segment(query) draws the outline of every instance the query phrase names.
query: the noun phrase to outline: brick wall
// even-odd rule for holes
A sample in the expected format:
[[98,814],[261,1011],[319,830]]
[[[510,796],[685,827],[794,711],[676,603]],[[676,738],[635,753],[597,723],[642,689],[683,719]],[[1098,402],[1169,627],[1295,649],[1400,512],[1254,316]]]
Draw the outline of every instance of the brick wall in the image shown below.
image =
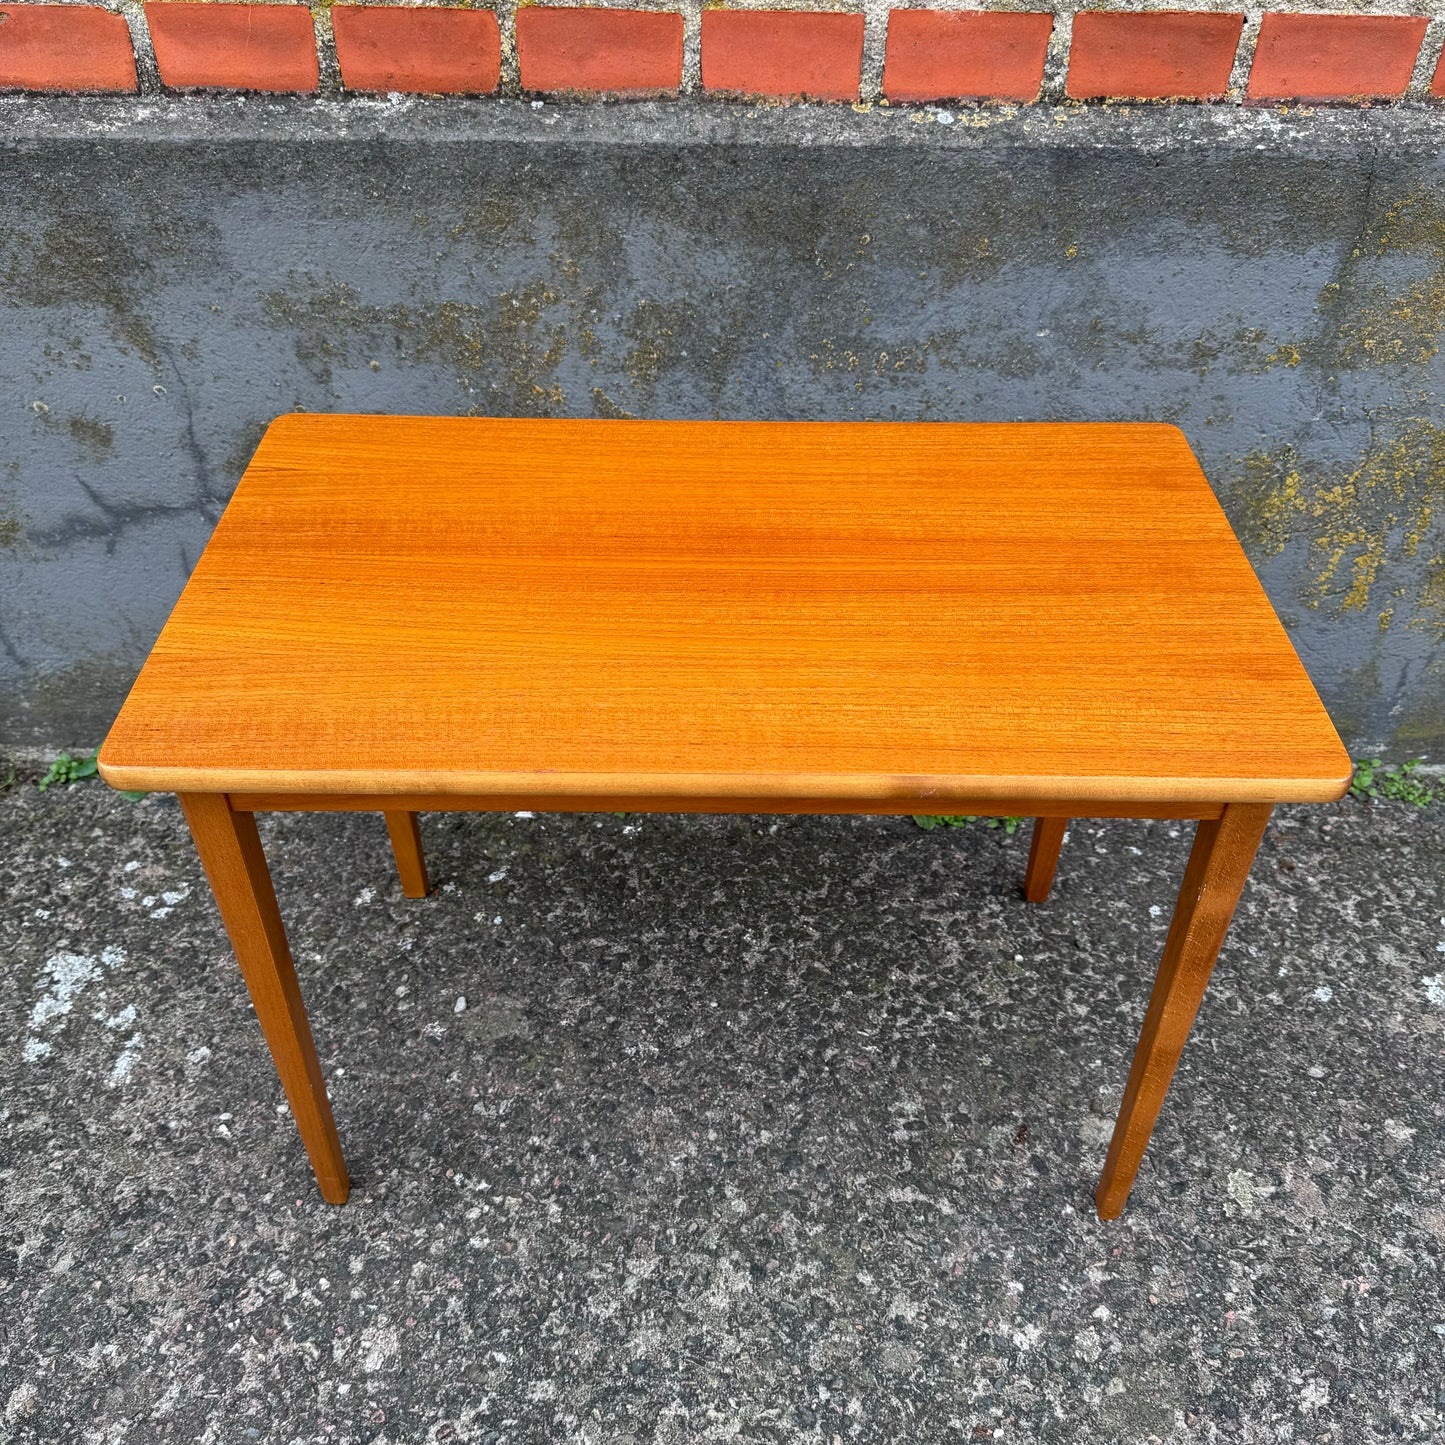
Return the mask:
[[606,5],[500,4],[494,9],[474,5],[233,3],[222,0],[115,0],[109,4],[0,3],[0,90],[119,92],[207,89],[301,92],[438,93],[617,97],[700,94],[722,101],[815,101],[864,104],[1194,101],[1229,104],[1368,104],[1445,98],[1445,4],[1334,0],[1261,9],[1208,0],[1183,9],[1128,0],[1114,6],[1079,8],[1017,0],[980,8],[891,7],[886,0],[797,3]]

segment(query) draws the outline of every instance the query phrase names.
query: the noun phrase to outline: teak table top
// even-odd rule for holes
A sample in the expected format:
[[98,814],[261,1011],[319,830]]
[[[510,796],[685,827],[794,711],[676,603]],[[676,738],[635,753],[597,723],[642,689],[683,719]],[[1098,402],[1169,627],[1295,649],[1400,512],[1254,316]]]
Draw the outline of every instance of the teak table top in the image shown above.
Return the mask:
[[1168,425],[614,422],[287,415],[270,426],[101,751],[102,773],[116,787],[150,791],[489,796],[771,800],[780,804],[841,800],[861,811],[945,811],[950,799],[1194,802],[1327,801],[1345,791],[1351,763],[1182,434]]

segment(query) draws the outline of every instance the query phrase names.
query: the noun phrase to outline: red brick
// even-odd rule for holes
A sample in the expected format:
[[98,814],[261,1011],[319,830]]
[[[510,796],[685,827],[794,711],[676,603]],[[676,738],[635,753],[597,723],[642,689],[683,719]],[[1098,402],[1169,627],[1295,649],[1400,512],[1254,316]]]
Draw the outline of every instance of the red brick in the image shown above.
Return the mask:
[[680,13],[601,8],[580,8],[527,5],[516,12],[516,28],[521,87],[528,91],[640,93],[677,90],[681,82],[683,54],[683,21]]
[[1433,77],[1430,89],[1430,93],[1433,97],[1445,99],[1445,51],[1442,51],[1441,57],[1437,64]]
[[162,0],[145,5],[162,82],[171,87],[201,87],[271,91],[316,91],[319,81],[314,29],[309,8],[287,4],[187,3],[183,0]]
[[1036,99],[1041,86],[1047,46],[1053,23],[1052,15],[1039,13],[995,13],[917,9],[892,11],[889,19],[882,90],[889,100],[902,102],[965,99],[1029,102]]
[[440,93],[489,93],[497,89],[500,78],[500,35],[495,13],[486,10],[380,5],[334,5],[330,12],[344,87],[360,91]]
[[1263,17],[1248,85],[1247,100],[1256,104],[1282,100],[1341,101],[1397,98],[1407,88],[1428,21],[1422,17],[1396,16],[1370,16],[1268,13]]
[[129,30],[122,16],[91,6],[25,4],[12,6],[0,5],[0,89],[23,89],[43,91],[136,91],[137,81]]
[[1243,14],[1175,11],[1133,13],[1089,11],[1075,14],[1065,94],[1074,99],[1115,98],[1140,99],[1219,99],[1226,93],[1243,25]]
[[701,32],[701,59],[703,88],[743,95],[840,101],[855,101],[859,95],[864,27],[863,15],[831,12],[703,10]]

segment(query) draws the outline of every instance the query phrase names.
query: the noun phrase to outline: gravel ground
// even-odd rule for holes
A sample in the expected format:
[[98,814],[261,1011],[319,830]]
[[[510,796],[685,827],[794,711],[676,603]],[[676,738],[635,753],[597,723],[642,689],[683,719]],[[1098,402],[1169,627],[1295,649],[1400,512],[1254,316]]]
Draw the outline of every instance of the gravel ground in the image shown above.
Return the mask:
[[355,1185],[344,1209],[319,1200],[174,800],[125,801],[94,781],[40,795],[23,775],[0,799],[0,1439],[19,1441],[377,1442],[954,1441],[1439,1441],[1445,1438],[1445,809],[1354,802],[1277,812],[1125,1217],[1100,1225],[1090,1200],[1188,845],[1190,824],[1075,823],[1051,902],[1031,909],[1018,896],[1028,836],[975,826],[925,833],[906,819],[432,816],[422,822],[438,895],[421,903],[401,897],[379,816],[281,817],[262,823]]

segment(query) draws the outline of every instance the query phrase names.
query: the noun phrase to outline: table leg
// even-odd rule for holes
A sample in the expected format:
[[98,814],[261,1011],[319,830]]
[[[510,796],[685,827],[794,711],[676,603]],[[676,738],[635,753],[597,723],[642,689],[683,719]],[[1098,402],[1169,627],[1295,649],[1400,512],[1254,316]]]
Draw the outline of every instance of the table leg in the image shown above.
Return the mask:
[[179,798],[323,1197],[332,1204],[344,1204],[349,1192],[349,1180],[305,1010],[253,814],[234,812],[224,794],[182,794]]
[[1122,1211],[1272,810],[1270,804],[1230,804],[1219,819],[1199,823],[1120,1110],[1095,1198],[1100,1219],[1114,1219]]
[[409,811],[386,811],[384,815],[405,897],[424,898],[430,891],[417,814]]
[[1041,817],[1033,819],[1031,844],[1024,885],[1025,901],[1036,903],[1045,901],[1051,889],[1065,833],[1070,820],[1066,818]]

